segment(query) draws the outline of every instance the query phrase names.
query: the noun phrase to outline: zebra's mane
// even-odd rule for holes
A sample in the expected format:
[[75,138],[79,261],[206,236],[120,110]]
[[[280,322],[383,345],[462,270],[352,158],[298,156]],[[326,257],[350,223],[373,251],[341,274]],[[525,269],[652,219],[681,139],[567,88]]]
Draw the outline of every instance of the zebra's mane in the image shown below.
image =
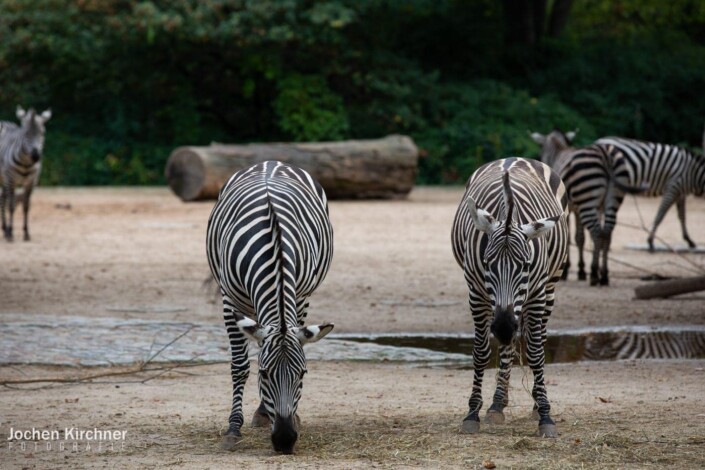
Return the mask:
[[514,206],[514,199],[510,184],[509,177],[509,172],[505,171],[503,175],[503,183],[504,201],[507,213],[506,217],[505,228],[505,235],[509,235],[513,218]]

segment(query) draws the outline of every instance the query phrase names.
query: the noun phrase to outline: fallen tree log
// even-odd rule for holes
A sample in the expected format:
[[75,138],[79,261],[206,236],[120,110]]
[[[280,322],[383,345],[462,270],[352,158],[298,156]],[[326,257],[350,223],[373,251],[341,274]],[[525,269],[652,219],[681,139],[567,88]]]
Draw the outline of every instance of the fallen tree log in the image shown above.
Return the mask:
[[635,293],[636,299],[648,299],[662,297],[669,297],[681,294],[705,290],[705,276],[697,276],[683,279],[677,279],[655,282],[648,285],[635,288]]
[[354,140],[337,142],[249,144],[243,145],[216,144],[200,147],[180,147],[174,150],[168,159],[165,170],[166,179],[173,192],[184,201],[190,201],[217,198],[219,190],[236,171],[267,160],[277,160],[295,165],[309,172],[322,185],[330,199],[395,199],[405,197],[413,187],[417,171],[418,150],[410,137],[394,135],[374,140]]

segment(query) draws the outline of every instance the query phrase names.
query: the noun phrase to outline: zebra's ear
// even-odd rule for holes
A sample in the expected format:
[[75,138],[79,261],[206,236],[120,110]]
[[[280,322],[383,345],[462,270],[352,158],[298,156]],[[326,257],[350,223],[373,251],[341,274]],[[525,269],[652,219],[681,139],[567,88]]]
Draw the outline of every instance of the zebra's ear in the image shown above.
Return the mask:
[[16,111],[16,115],[18,119],[22,120],[25,116],[26,115],[26,111],[19,105],[17,105]]
[[520,230],[526,235],[527,239],[531,239],[543,236],[555,227],[556,223],[561,216],[556,216],[554,217],[540,219],[530,223],[524,224],[520,226]]
[[485,233],[491,233],[499,226],[499,222],[488,212],[477,207],[473,199],[469,197],[465,201],[468,207],[473,222],[477,229]]
[[546,137],[543,135],[539,133],[535,132],[530,132],[530,136],[534,141],[540,145],[542,145],[545,143]]
[[270,327],[264,327],[255,321],[247,317],[237,314],[236,315],[237,323],[238,328],[249,338],[261,345],[264,339],[272,328]]
[[321,339],[331,332],[334,327],[334,324],[327,323],[325,324],[317,325],[305,327],[297,328],[295,333],[302,345],[309,343],[315,342]]
[[52,112],[51,109],[48,109],[44,111],[40,115],[43,121],[44,122],[48,121],[51,117],[52,116]]
[[576,136],[579,131],[579,129],[577,128],[573,131],[569,131],[565,133],[567,140],[568,138],[569,143],[572,143],[573,140]]

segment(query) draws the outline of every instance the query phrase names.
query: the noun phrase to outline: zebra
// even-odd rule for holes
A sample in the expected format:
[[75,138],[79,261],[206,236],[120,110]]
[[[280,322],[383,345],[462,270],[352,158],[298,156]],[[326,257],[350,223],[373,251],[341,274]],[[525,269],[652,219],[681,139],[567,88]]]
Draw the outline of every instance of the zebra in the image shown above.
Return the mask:
[[[16,115],[20,122],[20,127],[11,122],[0,121],[0,184],[2,188],[0,195],[0,206],[2,214],[2,226],[4,238],[8,241],[13,241],[13,221],[16,204],[15,197],[15,187],[23,187],[22,199],[24,220],[23,229],[25,241],[29,241],[28,216],[31,194],[38,182],[41,168],[41,160],[45,137],[45,123],[51,118],[52,112],[48,109],[39,114],[32,108],[26,111],[21,106],[17,106]],[[6,209],[9,210],[9,217],[6,216]]]
[[523,336],[527,344],[527,358],[534,375],[533,396],[539,419],[539,434],[546,437],[557,437],[556,425],[550,416],[550,405],[547,397],[543,371],[545,359],[546,325],[554,306],[554,290],[566,261],[568,246],[567,221],[568,203],[564,185],[559,176],[548,166],[538,161],[514,157],[488,163],[482,166],[470,177],[452,225],[451,240],[455,259],[462,268],[469,288],[469,304],[475,327],[473,360],[474,368],[473,386],[469,402],[469,412],[462,422],[462,432],[477,433],[480,429],[481,390],[484,372],[490,357],[489,332],[500,342],[500,361],[495,394],[485,419],[488,423],[504,422],[503,408],[508,404],[508,386],[516,336]]
[[[594,142],[610,156],[615,179],[625,185],[644,187],[641,194],[647,196],[663,196],[656,215],[647,237],[648,250],[654,252],[654,240],[656,231],[670,207],[675,203],[681,227],[682,236],[690,248],[695,248],[696,244],[689,235],[686,226],[686,198],[690,193],[701,197],[705,191],[705,157],[678,146],[616,137],[603,137]],[[616,215],[626,194],[617,186],[612,197],[612,203],[605,217],[605,233],[608,238],[616,223]]]
[[[564,181],[569,200],[570,211],[575,214],[575,240],[578,252],[578,280],[585,280],[587,276],[585,271],[584,252],[585,237],[584,229],[588,229],[594,247],[591,265],[590,285],[609,285],[608,255],[612,231],[605,233],[605,225],[611,218],[611,209],[613,205],[611,195],[618,189],[623,193],[641,193],[644,188],[640,186],[631,186],[616,179],[613,174],[611,157],[600,146],[594,145],[578,148],[572,146],[572,141],[578,130],[565,133],[557,129],[546,135],[535,132],[530,134],[532,139],[541,146],[540,160],[552,167]],[[567,269],[570,264],[569,259],[562,278],[567,278]]]
[[305,170],[278,161],[267,161],[242,170],[234,174],[221,190],[207,225],[207,256],[212,275],[219,285],[222,296],[225,323],[230,342],[233,397],[228,429],[223,440],[223,447],[231,451],[241,438],[243,389],[249,373],[248,338],[260,346],[258,383],[261,402],[252,420],[255,426],[272,424],[271,438],[275,451],[291,454],[298,436],[299,423],[297,409],[301,393],[303,376],[307,371],[303,345],[320,340],[332,330],[334,325],[330,323],[304,327],[309,297],[326,276],[333,255],[333,232],[328,215],[327,199],[324,190]]

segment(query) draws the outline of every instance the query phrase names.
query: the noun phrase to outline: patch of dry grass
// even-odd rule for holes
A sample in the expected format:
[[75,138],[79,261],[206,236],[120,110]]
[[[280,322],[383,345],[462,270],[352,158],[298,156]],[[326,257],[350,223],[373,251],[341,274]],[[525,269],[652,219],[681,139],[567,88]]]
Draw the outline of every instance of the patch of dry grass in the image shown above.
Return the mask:
[[[558,469],[592,467],[630,467],[634,468],[676,466],[680,468],[701,468],[705,466],[704,435],[680,435],[676,432],[669,433],[672,437],[665,437],[653,431],[669,426],[664,420],[654,419],[629,428],[652,430],[643,434],[626,430],[622,420],[609,421],[579,417],[575,425],[560,419],[558,424],[561,435],[557,440],[535,437],[537,423],[527,418],[509,420],[504,424],[491,427],[484,424],[479,435],[464,435],[459,432],[461,417],[448,414],[420,415],[412,417],[374,418],[347,417],[339,422],[304,423],[293,461],[302,464],[328,464],[333,467],[338,463],[354,461],[367,466],[383,468],[414,467],[445,468],[484,468],[488,461],[500,468],[527,468]],[[219,453],[220,431],[215,429],[213,423],[195,423],[177,428],[180,446],[208,449]],[[276,456],[271,447],[268,429],[243,427],[243,439],[234,453],[260,457],[266,460]]]

